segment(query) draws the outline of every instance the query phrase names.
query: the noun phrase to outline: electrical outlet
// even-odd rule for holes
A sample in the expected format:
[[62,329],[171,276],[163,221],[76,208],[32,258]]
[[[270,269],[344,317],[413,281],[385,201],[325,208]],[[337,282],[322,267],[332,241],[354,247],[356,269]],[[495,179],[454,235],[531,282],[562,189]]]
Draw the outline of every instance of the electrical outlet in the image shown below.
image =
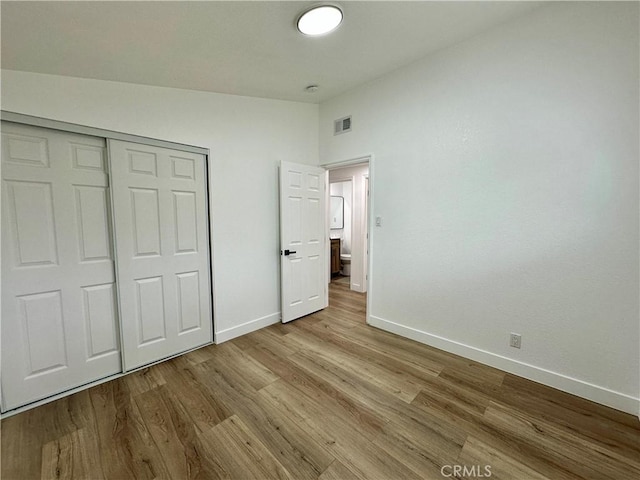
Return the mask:
[[510,346],[516,348],[520,349],[521,347],[521,334],[511,333],[510,338]]

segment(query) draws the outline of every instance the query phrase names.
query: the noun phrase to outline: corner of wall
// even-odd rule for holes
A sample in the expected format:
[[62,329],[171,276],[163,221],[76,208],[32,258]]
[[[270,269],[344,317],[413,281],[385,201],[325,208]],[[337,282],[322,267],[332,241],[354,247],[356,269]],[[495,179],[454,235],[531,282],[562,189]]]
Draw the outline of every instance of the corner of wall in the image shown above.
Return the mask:
[[280,322],[281,318],[281,312],[276,312],[269,315],[243,323],[239,325],[219,331],[214,333],[214,343],[219,344],[261,329]]

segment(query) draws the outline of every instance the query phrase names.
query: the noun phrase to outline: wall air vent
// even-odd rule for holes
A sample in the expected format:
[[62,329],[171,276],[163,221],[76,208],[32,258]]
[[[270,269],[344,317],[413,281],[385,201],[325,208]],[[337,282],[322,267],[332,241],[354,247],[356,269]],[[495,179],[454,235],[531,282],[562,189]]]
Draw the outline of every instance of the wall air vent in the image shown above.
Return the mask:
[[350,132],[351,130],[351,116],[348,116],[334,121],[334,135]]

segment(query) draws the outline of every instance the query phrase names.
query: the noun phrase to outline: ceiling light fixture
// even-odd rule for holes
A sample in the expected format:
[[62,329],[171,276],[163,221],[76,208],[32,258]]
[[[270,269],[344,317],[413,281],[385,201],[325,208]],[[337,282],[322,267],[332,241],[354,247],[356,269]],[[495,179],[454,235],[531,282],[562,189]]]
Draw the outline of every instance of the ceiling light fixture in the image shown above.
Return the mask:
[[343,12],[339,6],[331,4],[322,4],[311,7],[299,15],[296,22],[297,28],[302,34],[310,36],[318,36],[326,34],[336,29],[341,24],[343,17]]

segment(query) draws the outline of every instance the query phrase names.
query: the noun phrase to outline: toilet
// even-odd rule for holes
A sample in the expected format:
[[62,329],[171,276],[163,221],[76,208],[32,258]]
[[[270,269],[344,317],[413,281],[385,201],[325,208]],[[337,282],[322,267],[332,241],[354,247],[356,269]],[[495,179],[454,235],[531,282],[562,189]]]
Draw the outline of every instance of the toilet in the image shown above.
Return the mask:
[[341,275],[346,276],[350,276],[351,260],[351,254],[345,253],[341,253],[340,255],[341,271],[340,270]]

